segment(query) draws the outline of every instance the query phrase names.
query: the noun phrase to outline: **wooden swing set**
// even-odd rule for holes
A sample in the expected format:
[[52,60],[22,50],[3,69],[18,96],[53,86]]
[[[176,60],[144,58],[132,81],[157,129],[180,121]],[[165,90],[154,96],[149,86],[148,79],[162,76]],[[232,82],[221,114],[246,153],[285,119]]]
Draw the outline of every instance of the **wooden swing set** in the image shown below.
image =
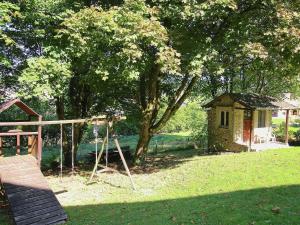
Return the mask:
[[[113,130],[113,124],[118,121],[126,119],[126,117],[118,116],[102,116],[85,119],[62,120],[52,121],[43,121],[42,116],[38,114],[19,99],[15,99],[5,103],[0,106],[0,113],[15,105],[25,112],[29,117],[28,121],[4,122],[0,122],[0,127],[9,127],[32,126],[38,126],[37,132],[24,132],[21,130],[11,130],[7,132],[0,132],[0,157],[3,157],[3,146],[2,137],[9,136],[16,136],[17,138],[16,154],[20,156],[20,136],[28,136],[28,153],[34,156],[37,160],[39,166],[41,165],[42,153],[42,127],[48,125],[60,125],[60,174],[61,180],[63,175],[63,125],[71,124],[72,128],[72,143],[71,147],[72,155],[72,175],[74,172],[74,152],[75,148],[74,141],[74,125],[80,123],[89,123],[94,125],[95,145],[96,154],[95,155],[95,165],[89,180],[90,183],[97,172],[115,171],[119,172],[116,170],[108,167],[108,153],[109,137],[111,136],[113,139],[127,174],[130,179],[132,187],[135,191],[135,187],[130,172],[120,146],[118,139]],[[100,124],[106,126],[106,136],[102,143],[101,149],[98,154],[98,133]],[[101,157],[104,151],[106,145],[106,162],[105,166],[101,165],[100,162]],[[39,121],[29,121],[33,117],[37,117]],[[98,171],[99,166],[102,169]]]

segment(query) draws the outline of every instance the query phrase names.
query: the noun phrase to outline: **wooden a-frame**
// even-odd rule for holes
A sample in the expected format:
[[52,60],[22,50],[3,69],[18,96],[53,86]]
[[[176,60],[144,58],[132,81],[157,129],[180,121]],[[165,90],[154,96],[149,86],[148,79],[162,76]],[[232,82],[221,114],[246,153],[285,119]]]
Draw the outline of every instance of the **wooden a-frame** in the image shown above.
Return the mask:
[[[112,134],[112,137],[114,141],[123,164],[124,167],[129,178],[130,178],[131,184],[133,189],[136,190],[132,177],[130,172],[123,154],[117,138],[113,131],[113,120],[112,120],[107,123],[107,124],[109,132],[108,132],[106,137],[104,139],[102,144],[101,149],[97,157],[97,159],[92,173],[90,177],[89,181],[90,183],[97,172],[100,172],[98,173],[110,171],[118,172],[120,172],[116,170],[100,164],[101,157],[104,151],[105,145],[109,144],[108,143],[108,139],[109,133]],[[98,167],[102,168],[102,169],[98,171]]]

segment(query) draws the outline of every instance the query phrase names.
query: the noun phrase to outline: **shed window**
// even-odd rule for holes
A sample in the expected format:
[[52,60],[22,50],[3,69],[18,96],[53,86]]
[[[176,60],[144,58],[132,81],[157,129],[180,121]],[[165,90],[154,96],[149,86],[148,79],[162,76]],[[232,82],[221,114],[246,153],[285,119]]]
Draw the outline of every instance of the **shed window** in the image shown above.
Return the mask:
[[244,120],[251,120],[251,111],[249,110],[245,110],[244,113]]
[[258,111],[258,128],[261,128],[266,126],[266,111]]
[[220,126],[224,128],[228,128],[229,126],[229,112],[227,111],[221,111],[221,122]]

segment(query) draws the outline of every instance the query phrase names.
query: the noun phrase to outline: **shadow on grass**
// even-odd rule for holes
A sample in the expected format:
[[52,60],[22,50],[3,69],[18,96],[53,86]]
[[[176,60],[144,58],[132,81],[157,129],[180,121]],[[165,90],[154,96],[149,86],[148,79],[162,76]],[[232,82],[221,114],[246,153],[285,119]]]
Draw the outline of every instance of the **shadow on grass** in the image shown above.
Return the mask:
[[184,163],[188,162],[193,157],[201,155],[202,153],[201,151],[194,149],[179,149],[175,150],[171,150],[156,154],[149,154],[143,164],[139,166],[132,167],[131,170],[134,174],[148,173],[148,174],[157,172],[163,169],[172,169],[177,167]]
[[293,186],[284,186],[269,188],[265,188],[202,196],[147,202],[125,203],[107,204],[76,206],[65,207],[70,219],[68,223],[76,225],[83,224],[87,225],[92,224],[110,224],[121,225],[125,224],[138,225],[190,224],[225,225],[246,225],[259,224],[263,225],[267,224],[278,225],[296,225],[300,223],[300,186],[297,185]]
[[[182,164],[188,162],[192,158],[196,156],[202,155],[201,151],[194,149],[178,149],[174,150],[169,150],[161,153],[155,154],[149,154],[146,159],[141,165],[133,166],[131,161],[127,161],[131,174],[149,174],[153,173],[158,172],[163,169],[170,169],[178,167]],[[75,172],[80,175],[84,177],[89,177],[91,174],[94,167],[94,162],[86,162],[81,164],[75,168]],[[119,171],[120,173],[125,175],[127,174],[120,159],[118,162],[108,164],[109,167]],[[51,176],[55,175],[59,176],[60,169],[58,167],[54,170],[47,169],[42,171],[45,176]],[[63,176],[72,176],[72,170],[69,168],[64,168],[63,172]],[[104,163],[101,164],[104,165]]]
[[[71,206],[64,207],[68,215],[69,219],[67,224],[78,225],[106,224],[115,225],[122,225],[126,224],[135,225],[153,225],[194,224],[217,225],[264,225],[268,224],[277,225],[298,225],[300,221],[300,185],[292,185],[290,186],[283,186],[268,188],[264,188],[224,193],[166,200],[149,201],[145,202],[103,204],[93,205]],[[0,211],[0,220],[1,224],[12,224],[7,215],[3,215],[3,211]]]

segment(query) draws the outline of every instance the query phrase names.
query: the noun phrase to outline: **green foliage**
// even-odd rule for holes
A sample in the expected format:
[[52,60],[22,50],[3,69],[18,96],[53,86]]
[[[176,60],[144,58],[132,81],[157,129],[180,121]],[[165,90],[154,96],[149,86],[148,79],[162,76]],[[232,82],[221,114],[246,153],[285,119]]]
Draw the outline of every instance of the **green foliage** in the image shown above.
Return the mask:
[[234,1],[230,0],[212,1],[167,1],[163,0],[153,2],[160,10],[161,17],[168,21],[167,25],[171,31],[172,37],[175,41],[175,46],[192,64],[196,63],[199,54],[207,56],[209,52],[216,52],[199,72],[204,71],[200,85],[202,91],[209,96],[227,91],[240,92],[253,92],[271,95],[275,95],[295,89],[299,75],[299,48],[300,44],[299,31],[300,5],[294,1],[271,1],[267,0],[259,1]]
[[[285,122],[283,122],[278,126],[280,127],[275,128],[273,131],[277,138],[284,140],[285,136]],[[294,137],[295,131],[293,129],[289,129],[288,132],[289,139],[294,139],[295,135]]]
[[9,34],[9,26],[11,25],[13,18],[20,16],[19,11],[19,7],[16,5],[7,1],[2,1],[4,2],[0,2],[0,53],[0,66],[11,66],[11,63],[7,58],[4,53],[4,47],[11,47],[15,45],[16,44],[14,40]]
[[[202,133],[206,123],[206,113],[201,107],[201,103],[197,102],[189,102],[181,106],[181,107],[172,118],[168,121],[166,125],[166,126],[160,131],[169,133],[170,132],[177,132],[188,131],[192,133],[194,135],[201,133]],[[164,110],[164,108],[161,109]]]
[[[135,129],[149,129],[146,133],[153,134],[161,129],[167,122],[186,100],[192,89],[196,95],[214,96],[222,92],[254,92],[262,94],[275,95],[291,90],[298,91],[299,67],[299,48],[300,44],[299,31],[299,5],[296,1],[262,0],[218,0],[214,1],[180,0],[160,0],[150,1],[138,0],[114,1],[24,0],[12,4],[5,1],[0,4],[3,15],[0,20],[0,35],[6,39],[4,46],[2,37],[0,49],[6,61],[14,62],[10,71],[0,68],[0,72],[10,79],[10,85],[2,84],[5,93],[9,96],[12,89],[19,89],[18,85],[22,86],[21,91],[23,95],[41,97],[48,100],[59,97],[61,117],[86,117],[117,110],[123,111],[138,120],[139,124],[123,124],[128,133]],[[177,120],[179,128],[173,127],[172,123],[168,124],[170,130],[186,129],[182,121]],[[13,44],[20,47],[17,54],[11,49]],[[23,71],[17,85],[19,71]],[[200,131],[203,124],[194,129]],[[161,116],[159,121],[157,115],[160,110]],[[161,105],[165,110],[162,114]]]
[[9,94],[5,93],[6,88],[8,85],[7,76],[8,71],[12,69],[13,65],[13,59],[14,53],[18,47],[16,42],[16,38],[12,35],[12,31],[11,27],[13,22],[16,18],[20,17],[19,8],[18,6],[8,1],[1,1],[0,4],[0,101],[4,99]]
[[295,137],[296,141],[300,141],[300,130],[297,130],[297,131],[293,133],[294,137]]
[[62,96],[67,91],[68,85],[71,75],[68,64],[60,62],[55,59],[51,58],[40,57],[38,58],[32,58],[28,60],[28,67],[23,71],[21,77],[20,75],[19,81],[22,85],[23,89],[18,93],[24,97],[29,98],[38,96],[39,98],[47,100],[48,99]]
[[[147,7],[143,1],[134,1],[128,0],[120,7],[115,7],[108,10],[104,10],[100,8],[94,7],[83,9],[64,21],[62,25],[64,29],[60,29],[56,37],[64,42],[64,49],[72,63],[83,63],[75,66],[80,66],[84,68],[87,63],[89,66],[87,73],[92,85],[96,85],[103,80],[111,79],[115,79],[120,75],[122,79],[131,80],[136,80],[149,66],[155,62],[160,65],[162,71],[170,73],[176,73],[179,69],[180,62],[178,52],[166,45],[169,39],[166,30],[152,13],[150,8]],[[155,56],[153,60],[153,53]]]

